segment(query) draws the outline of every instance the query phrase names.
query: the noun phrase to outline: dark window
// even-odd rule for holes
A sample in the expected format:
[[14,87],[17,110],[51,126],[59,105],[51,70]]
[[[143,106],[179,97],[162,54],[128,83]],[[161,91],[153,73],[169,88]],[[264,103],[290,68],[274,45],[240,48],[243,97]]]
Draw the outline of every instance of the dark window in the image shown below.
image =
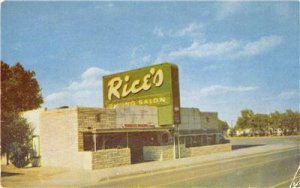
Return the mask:
[[203,135],[202,138],[202,145],[207,145],[208,140],[207,139],[207,135]]
[[162,140],[163,144],[167,144],[169,139],[169,138],[168,134],[163,134],[162,136]]
[[83,147],[84,151],[89,151],[93,150],[93,134],[91,133],[83,133]]
[[216,144],[216,135],[212,135],[211,139],[211,143],[212,145]]
[[96,122],[100,122],[101,120],[101,114],[99,113],[100,114],[96,114]]
[[191,144],[192,140],[191,137],[186,137],[186,147],[191,147],[192,146],[192,142]]
[[127,143],[126,134],[124,133],[109,133],[105,134],[98,134],[97,137],[97,146],[96,144],[97,150],[105,149],[116,148],[123,148],[127,147]]

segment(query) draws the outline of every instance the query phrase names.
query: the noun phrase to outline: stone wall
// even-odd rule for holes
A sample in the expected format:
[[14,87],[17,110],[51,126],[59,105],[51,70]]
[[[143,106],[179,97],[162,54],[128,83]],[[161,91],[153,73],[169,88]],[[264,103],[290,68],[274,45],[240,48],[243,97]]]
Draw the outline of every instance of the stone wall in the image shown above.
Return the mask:
[[[215,153],[224,152],[228,152],[232,150],[231,148],[231,144],[229,143],[230,144],[226,144],[210,145],[206,146],[194,147],[186,148],[184,144],[180,144],[180,158],[190,157],[197,156],[205,155]],[[146,161],[159,161],[170,160],[174,159],[174,147],[173,145],[169,145],[167,146],[147,146],[143,147],[143,153],[145,162]],[[177,144],[176,147],[176,158],[179,158],[178,153],[179,155],[179,149]]]
[[[190,157],[191,156],[190,152],[190,148],[187,148],[184,144],[180,144],[180,158]],[[176,158],[179,158],[179,153],[178,149],[179,151],[178,145],[176,145]]]
[[116,128],[116,111],[113,109],[90,108],[89,108],[78,108],[78,151],[83,151],[83,132],[90,132],[97,129],[107,129]]
[[130,149],[128,148],[124,148],[120,149],[111,149],[101,150],[94,152],[92,152],[92,169],[98,169],[114,167],[118,166],[127,165],[131,164],[131,160]]
[[174,146],[172,145],[169,145],[165,146],[144,146],[143,149],[143,156],[145,161],[157,161],[170,160],[174,159]]

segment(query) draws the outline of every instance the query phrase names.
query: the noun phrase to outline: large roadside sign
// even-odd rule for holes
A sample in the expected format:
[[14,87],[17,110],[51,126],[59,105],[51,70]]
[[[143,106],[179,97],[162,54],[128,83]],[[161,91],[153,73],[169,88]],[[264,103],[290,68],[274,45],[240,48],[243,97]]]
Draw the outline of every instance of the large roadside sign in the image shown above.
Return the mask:
[[164,63],[163,64],[155,65],[138,69],[128,71],[105,76],[103,78],[103,100],[105,108],[114,108],[117,104],[128,105],[133,105],[156,106],[158,109],[158,125],[165,125],[180,124],[180,102],[179,89],[178,68],[176,64]]

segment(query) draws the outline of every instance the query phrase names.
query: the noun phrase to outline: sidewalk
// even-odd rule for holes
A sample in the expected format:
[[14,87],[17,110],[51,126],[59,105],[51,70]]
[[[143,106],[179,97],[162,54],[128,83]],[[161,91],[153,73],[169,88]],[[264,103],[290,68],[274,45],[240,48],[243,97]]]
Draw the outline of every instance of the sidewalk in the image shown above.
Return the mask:
[[[228,161],[248,158],[260,155],[264,155],[292,149],[297,148],[296,146],[284,144],[278,145],[271,145],[252,147],[251,148],[235,150],[231,152],[219,153],[210,155],[186,158],[167,161],[160,161],[137,164],[112,168],[97,170],[86,170],[72,169],[52,168],[46,167],[27,169],[20,169],[20,173],[24,173],[24,178],[16,177],[2,177],[2,185],[12,187],[78,187],[86,186],[95,184],[101,181],[106,181],[112,179],[141,174],[152,173],[163,171],[190,167],[191,166],[201,166],[216,163],[220,163]],[[26,178],[29,172],[35,171],[35,178]],[[19,178],[17,182],[13,180]]]

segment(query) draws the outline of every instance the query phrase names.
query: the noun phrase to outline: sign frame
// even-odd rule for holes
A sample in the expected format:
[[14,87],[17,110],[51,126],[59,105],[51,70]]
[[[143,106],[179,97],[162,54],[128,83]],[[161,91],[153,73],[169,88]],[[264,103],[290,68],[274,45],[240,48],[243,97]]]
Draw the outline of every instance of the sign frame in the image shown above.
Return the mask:
[[177,65],[170,63],[164,63],[155,65],[132,70],[112,74],[103,76],[103,106],[106,108],[114,108],[114,106],[118,104],[129,105],[133,105],[156,106],[158,109],[158,125],[162,126],[167,125],[180,124],[180,104],[179,81],[178,69]]

